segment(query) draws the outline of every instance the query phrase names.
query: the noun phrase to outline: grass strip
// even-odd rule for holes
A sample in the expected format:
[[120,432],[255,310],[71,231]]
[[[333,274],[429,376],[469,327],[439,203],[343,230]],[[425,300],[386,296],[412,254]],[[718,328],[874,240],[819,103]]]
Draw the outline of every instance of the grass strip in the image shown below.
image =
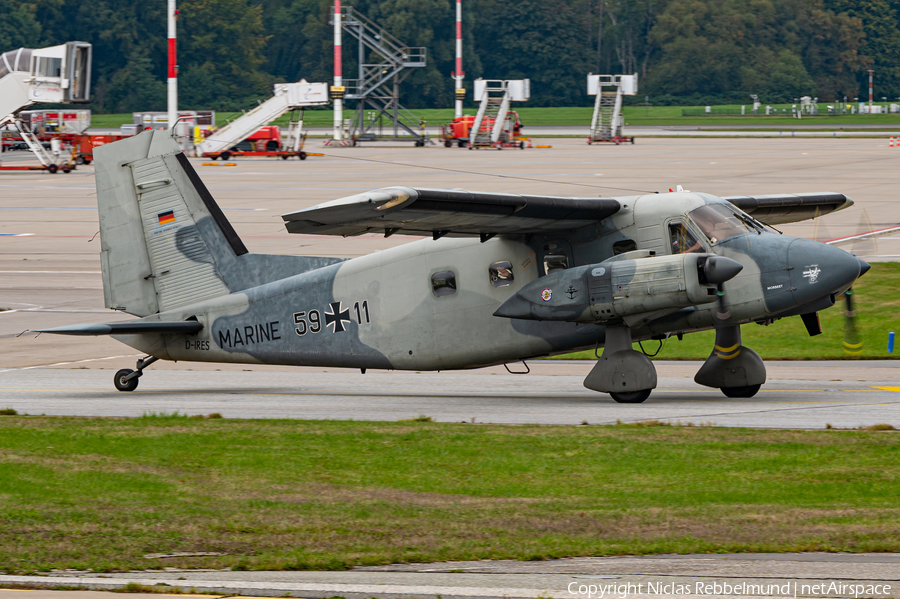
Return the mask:
[[148,568],[341,569],[360,564],[475,559],[544,559],[567,556],[681,552],[900,551],[900,433],[891,430],[823,431],[756,430],[664,425],[658,422],[612,426],[498,426],[414,421],[386,423],[205,419],[158,415],[134,419],[88,419],[11,416],[0,419],[0,570],[19,574],[66,567],[99,571]]
[[[805,117],[797,119],[786,116],[732,116],[682,117],[682,109],[693,107],[671,106],[625,106],[623,114],[627,125],[683,125],[713,127],[736,125],[762,125],[779,126],[786,129],[793,127],[815,125],[826,127],[863,124],[900,126],[900,114],[849,115]],[[511,108],[518,112],[525,127],[523,133],[528,134],[528,126],[558,126],[573,125],[589,127],[593,110],[593,106],[577,107],[531,107],[524,105]],[[454,118],[454,108],[442,109],[413,109],[413,114],[430,126],[448,123]],[[114,128],[133,122],[131,113],[116,114],[93,114],[91,120],[92,128]],[[333,123],[333,111],[329,109],[307,109],[304,115],[304,124],[308,127],[331,127]],[[241,112],[216,112],[216,123],[220,127],[241,116]],[[289,116],[284,116],[273,122],[280,126],[287,126]],[[471,107],[465,109],[465,114],[475,114],[478,108]],[[785,108],[790,109],[790,105],[778,105],[778,109]],[[352,116],[352,111],[345,111],[345,118]],[[741,108],[737,105],[716,108]]]

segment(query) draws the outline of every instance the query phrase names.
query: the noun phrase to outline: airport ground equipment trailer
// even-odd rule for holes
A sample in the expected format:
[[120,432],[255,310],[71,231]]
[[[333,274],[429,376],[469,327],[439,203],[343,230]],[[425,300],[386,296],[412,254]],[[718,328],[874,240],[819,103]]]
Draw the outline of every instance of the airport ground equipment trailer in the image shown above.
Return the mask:
[[[330,102],[327,83],[312,83],[302,80],[296,83],[275,85],[273,96],[253,109],[227,125],[213,132],[196,146],[198,155],[215,159],[222,158],[227,160],[233,156],[273,156],[285,159],[295,156],[304,160],[308,154],[302,150],[305,139],[303,129],[303,110],[308,107],[326,105]],[[245,151],[232,149],[265,126],[288,112],[292,112],[287,139],[276,149],[266,143],[263,148],[255,147]]]
[[638,74],[629,75],[601,75],[587,74],[587,94],[596,96],[592,118],[588,144],[603,142],[609,142],[619,144],[627,142],[634,143],[634,138],[623,136],[623,130],[624,120],[622,112],[622,100],[624,95],[636,95],[638,86]]
[[511,147],[524,148],[527,140],[519,136],[521,127],[517,113],[509,111],[511,102],[527,101],[530,97],[530,80],[490,80],[476,79],[474,83],[474,97],[479,103],[479,108],[470,129],[467,145],[470,149],[482,147],[492,147],[496,148]]
[[[440,138],[446,148],[455,145],[461,148],[467,147],[470,140],[470,135],[475,119],[475,115],[465,115],[453,119],[449,124],[441,126]],[[526,138],[520,138],[522,124],[517,111],[509,111],[507,117],[509,121],[504,128],[512,131],[512,142],[505,146],[525,147]],[[493,128],[494,121],[488,116],[482,123],[482,128],[489,130]]]
[[29,106],[38,103],[71,104],[86,103],[90,101],[90,91],[92,47],[89,43],[76,41],[41,49],[20,48],[0,54],[0,131],[10,125],[16,126],[22,140],[38,159],[40,166],[26,166],[0,165],[0,170],[45,170],[52,173],[62,170],[67,173],[75,167],[71,156],[65,156],[58,139],[47,149],[31,130],[22,123],[20,113]]

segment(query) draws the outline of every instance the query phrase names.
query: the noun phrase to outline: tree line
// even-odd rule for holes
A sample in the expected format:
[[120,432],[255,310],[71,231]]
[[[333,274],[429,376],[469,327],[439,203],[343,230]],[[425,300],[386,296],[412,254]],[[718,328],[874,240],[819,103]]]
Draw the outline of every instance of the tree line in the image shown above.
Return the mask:
[[[758,94],[763,103],[789,102],[806,94],[827,101],[867,97],[867,68],[875,69],[875,96],[896,100],[900,93],[900,0],[463,0],[464,69],[469,90],[473,78],[532,79],[532,106],[571,106],[591,104],[584,85],[586,73],[639,73],[641,94],[630,101],[669,104],[749,103],[749,94]],[[271,95],[272,83],[298,80],[331,81],[333,60],[331,0],[180,0],[178,21],[179,105],[187,109],[239,110]],[[39,47],[77,40],[93,43],[93,110],[98,113],[165,109],[166,0],[0,0],[0,52],[19,47]],[[450,107],[453,101],[454,0],[343,0],[346,5],[377,22],[406,45],[427,47],[428,67],[417,69],[401,87],[404,105],[415,108]],[[344,77],[355,77],[355,42],[345,35]]]

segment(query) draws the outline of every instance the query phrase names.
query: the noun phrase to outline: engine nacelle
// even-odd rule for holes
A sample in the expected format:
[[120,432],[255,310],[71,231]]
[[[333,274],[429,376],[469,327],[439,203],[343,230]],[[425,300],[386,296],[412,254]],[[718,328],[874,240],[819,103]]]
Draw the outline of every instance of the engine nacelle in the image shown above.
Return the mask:
[[[601,323],[624,320],[631,327],[658,316],[683,308],[716,301],[716,285],[707,276],[715,265],[721,270],[725,262],[740,270],[738,262],[720,256],[693,253],[668,256],[651,256],[649,252],[638,251],[614,257],[599,264],[583,266],[556,272],[529,283],[508,299],[495,311],[494,315],[511,318],[592,323]],[[649,257],[634,257],[639,253]]]

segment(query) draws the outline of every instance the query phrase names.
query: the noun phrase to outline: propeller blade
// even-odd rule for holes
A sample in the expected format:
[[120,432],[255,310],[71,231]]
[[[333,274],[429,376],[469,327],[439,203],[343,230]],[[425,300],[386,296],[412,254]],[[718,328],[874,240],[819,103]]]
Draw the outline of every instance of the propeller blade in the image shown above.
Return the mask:
[[863,353],[863,343],[859,335],[855,321],[856,313],[854,306],[853,292],[852,287],[847,289],[843,294],[845,301],[845,331],[843,345],[844,352],[849,355],[859,355]]
[[716,315],[719,320],[726,320],[731,317],[731,313],[726,309],[724,298],[725,294],[723,282],[716,285],[717,305],[717,311]]

